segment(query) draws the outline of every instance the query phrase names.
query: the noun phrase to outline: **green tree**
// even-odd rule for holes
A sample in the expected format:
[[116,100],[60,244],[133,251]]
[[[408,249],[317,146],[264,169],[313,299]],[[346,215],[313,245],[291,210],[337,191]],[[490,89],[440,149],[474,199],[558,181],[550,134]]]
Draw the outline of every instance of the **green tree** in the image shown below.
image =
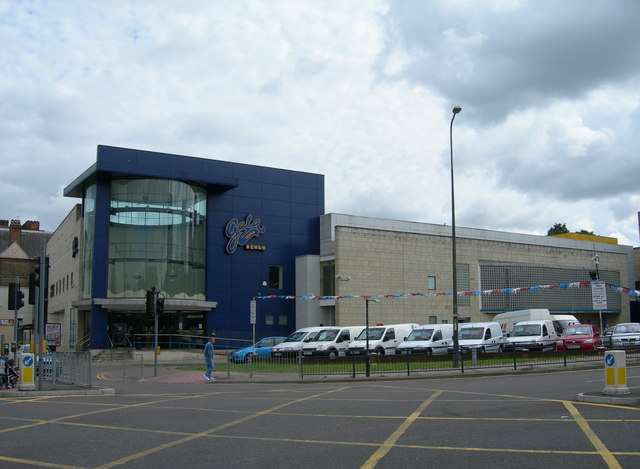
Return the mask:
[[550,236],[563,233],[569,233],[569,231],[567,227],[566,228],[566,223],[556,223],[550,228],[549,229],[547,235]]
[[582,229],[577,232],[578,233],[582,234],[595,235],[593,231],[589,231]]

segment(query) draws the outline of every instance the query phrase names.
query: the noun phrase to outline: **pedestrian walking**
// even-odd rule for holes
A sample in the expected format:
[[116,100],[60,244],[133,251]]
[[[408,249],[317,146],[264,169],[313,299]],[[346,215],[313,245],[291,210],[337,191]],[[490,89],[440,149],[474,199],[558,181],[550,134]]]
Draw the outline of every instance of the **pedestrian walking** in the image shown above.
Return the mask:
[[7,371],[7,365],[6,367],[7,360],[4,356],[0,354],[0,389],[9,387]]
[[204,375],[204,379],[209,382],[215,381],[215,377],[213,376],[214,370],[214,350],[215,336],[215,332],[212,332],[211,336],[210,336],[208,341],[205,345],[203,350],[206,368],[207,370]]

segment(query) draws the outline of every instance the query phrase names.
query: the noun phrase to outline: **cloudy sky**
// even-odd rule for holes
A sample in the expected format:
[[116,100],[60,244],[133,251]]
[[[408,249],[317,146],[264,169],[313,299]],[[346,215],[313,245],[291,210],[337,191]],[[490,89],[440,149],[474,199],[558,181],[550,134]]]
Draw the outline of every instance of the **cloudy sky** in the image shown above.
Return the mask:
[[18,1],[0,0],[0,98],[1,218],[41,219],[45,228],[53,229],[75,201],[61,197],[62,188],[94,161],[98,143],[294,169],[326,174],[326,211],[450,224],[449,123],[453,104],[464,107],[454,124],[457,223],[464,226],[542,234],[555,222],[565,222],[571,230],[585,229],[618,237],[626,244],[639,245],[637,212],[640,208],[640,65],[640,2],[634,0],[546,1],[542,0],[252,1]]

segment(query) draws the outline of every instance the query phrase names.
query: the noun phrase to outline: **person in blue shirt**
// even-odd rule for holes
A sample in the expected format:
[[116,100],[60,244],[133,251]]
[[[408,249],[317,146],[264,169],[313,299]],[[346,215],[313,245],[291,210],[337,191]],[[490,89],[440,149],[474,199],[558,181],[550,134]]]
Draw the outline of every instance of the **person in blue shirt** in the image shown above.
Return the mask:
[[208,341],[205,345],[203,350],[206,368],[207,370],[204,375],[204,379],[210,382],[215,381],[215,377],[212,375],[214,371],[214,352],[215,332],[212,332],[211,336]]

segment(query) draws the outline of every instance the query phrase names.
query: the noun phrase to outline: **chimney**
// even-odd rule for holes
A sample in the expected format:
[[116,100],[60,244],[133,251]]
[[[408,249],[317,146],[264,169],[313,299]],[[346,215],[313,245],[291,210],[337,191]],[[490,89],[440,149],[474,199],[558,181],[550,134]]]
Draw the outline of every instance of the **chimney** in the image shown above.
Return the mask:
[[10,235],[11,243],[15,242],[19,243],[21,238],[21,225],[20,220],[16,219],[12,219],[9,226]]
[[39,231],[40,225],[39,221],[29,220],[27,220],[27,221],[23,223],[22,228],[24,230]]

